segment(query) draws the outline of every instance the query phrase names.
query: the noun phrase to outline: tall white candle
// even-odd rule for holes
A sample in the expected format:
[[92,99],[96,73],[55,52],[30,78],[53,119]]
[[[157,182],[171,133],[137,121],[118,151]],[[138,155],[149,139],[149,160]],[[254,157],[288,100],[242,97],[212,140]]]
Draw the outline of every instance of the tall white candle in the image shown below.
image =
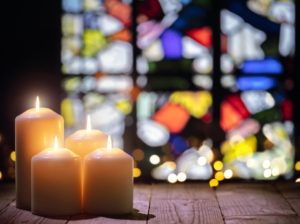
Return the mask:
[[87,119],[86,129],[83,129],[79,130],[67,137],[65,142],[65,146],[83,158],[86,155],[98,148],[102,148],[106,146],[107,135],[102,132],[98,130],[92,129],[91,120],[90,121],[90,116],[88,114]]
[[[86,129],[82,129],[77,131],[66,138],[65,143],[66,148],[68,148],[81,157],[81,161],[88,154],[92,152],[98,148],[103,148],[106,146],[107,136],[106,134],[98,130],[92,128],[91,120],[89,115],[87,115],[86,124]],[[83,180],[83,172],[81,172],[81,177]],[[81,198],[83,193],[84,192],[81,192]],[[83,185],[81,188],[83,189]]]
[[104,214],[109,215],[116,215],[130,213],[132,212],[133,204],[133,161],[132,157],[119,148],[112,148],[110,137],[109,136],[106,149],[98,149],[86,156],[84,159],[83,205],[83,209],[86,213],[98,215]]
[[46,216],[62,216],[78,214],[81,210],[81,161],[80,157],[67,148],[59,148],[57,138],[53,148],[48,148],[36,155],[32,159],[32,167],[31,171],[32,179],[32,186],[31,190],[32,202],[32,207],[31,209],[34,214]]
[[63,143],[64,133],[64,122],[62,117],[53,111],[47,108],[40,108],[39,99],[37,96],[36,103],[36,107],[28,110],[15,118],[15,139],[16,161],[16,205],[18,208],[30,210],[31,192],[30,188],[31,178],[30,172],[31,168],[31,157],[40,152],[44,149],[52,145],[54,137],[58,136],[59,141]]

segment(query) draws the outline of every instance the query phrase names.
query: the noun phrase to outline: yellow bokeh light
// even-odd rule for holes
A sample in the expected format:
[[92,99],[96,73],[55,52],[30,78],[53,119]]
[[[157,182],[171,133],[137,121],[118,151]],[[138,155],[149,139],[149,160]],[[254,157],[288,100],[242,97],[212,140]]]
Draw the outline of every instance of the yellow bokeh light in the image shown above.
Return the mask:
[[218,171],[222,170],[223,167],[223,163],[220,161],[215,161],[213,165],[214,169]]
[[300,161],[297,161],[295,164],[295,169],[296,171],[300,171]]
[[300,183],[300,178],[298,178],[294,181],[297,183]]
[[16,160],[16,155],[15,151],[12,151],[10,155],[11,160],[15,162]]
[[156,165],[160,163],[160,157],[158,155],[154,154],[155,155],[151,155],[149,159],[150,163],[154,165]]
[[136,178],[140,177],[141,175],[141,170],[138,168],[133,168],[133,177]]
[[216,179],[211,179],[209,182],[209,186],[212,187],[217,187],[219,185],[219,181]]
[[0,181],[2,179],[3,175],[1,171],[0,172]]
[[220,181],[224,180],[224,173],[220,171],[218,171],[217,173],[216,171],[215,178],[216,180]]

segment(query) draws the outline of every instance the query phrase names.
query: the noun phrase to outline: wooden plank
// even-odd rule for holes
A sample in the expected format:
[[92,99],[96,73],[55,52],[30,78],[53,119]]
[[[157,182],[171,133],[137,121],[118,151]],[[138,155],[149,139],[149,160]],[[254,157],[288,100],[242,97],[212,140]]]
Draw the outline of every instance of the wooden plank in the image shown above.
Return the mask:
[[283,182],[281,183],[277,183],[276,185],[277,189],[281,192],[284,197],[288,199],[289,198],[300,198],[300,185],[299,183],[287,182]]
[[157,198],[162,199],[167,199],[165,200],[172,199],[170,200],[179,199],[195,199],[193,198],[202,199],[206,199],[211,200],[212,198],[216,198],[214,190],[213,190],[209,187],[207,183],[186,183],[182,184],[154,184],[152,188],[153,188],[152,192],[154,192],[151,197],[153,199]]
[[164,184],[154,185],[152,190],[151,203],[150,207],[149,216],[154,216],[153,218],[149,219],[148,223],[171,223],[193,223],[197,224],[206,223],[223,223],[222,215],[220,210],[213,190],[208,187],[207,183],[203,184],[174,184],[176,185]]
[[41,224],[63,224],[67,223],[67,220],[60,219],[48,218],[43,218],[41,222],[38,223]]
[[143,223],[147,223],[149,206],[150,200],[151,190],[151,186],[149,185],[143,185],[137,184],[134,188],[134,210],[132,214],[123,216],[115,217],[117,216],[111,217],[93,217],[85,215],[73,216],[70,221],[69,219],[69,224],[91,224],[95,223],[108,224],[112,223],[113,224],[127,224],[134,223],[138,224]]
[[15,204],[15,200],[14,202],[10,203],[7,207],[2,210],[1,209],[0,216],[0,223],[3,224],[9,223],[19,212],[17,208],[16,210]]
[[0,184],[0,211],[1,211],[9,205],[15,198],[15,191],[14,184],[10,184],[2,183],[4,184]]
[[300,216],[300,184],[291,182],[283,182],[281,183],[277,183],[276,186],[277,188],[290,205],[296,213]]
[[299,224],[300,222],[300,220],[298,216],[242,216],[244,217],[231,219],[226,219],[225,222],[227,224],[285,224],[283,223],[290,224]]
[[300,198],[291,198],[286,200],[288,201],[288,202],[293,209],[298,215],[299,217],[300,215]]
[[212,224],[217,223],[223,223],[222,215],[218,206],[216,202],[212,200],[205,199],[191,200],[184,200],[180,199],[178,200],[174,200],[154,199],[151,203],[150,211],[149,214],[155,217],[151,218],[153,219],[149,219],[148,223],[152,224],[159,223],[187,223],[191,224],[212,223]]
[[[13,204],[12,202],[7,209],[7,210],[3,215],[3,217],[7,218],[10,217],[10,218],[7,223],[12,224],[17,223],[15,224],[22,223],[26,223],[30,224],[37,223],[41,222],[43,218],[32,214],[31,211],[24,210],[18,209],[16,208],[16,204],[14,200]],[[1,220],[0,223],[2,223]],[[5,223],[4,221],[3,223]],[[9,214],[11,215],[8,215]]]
[[219,203],[221,209],[225,220],[232,219],[235,217],[250,216],[281,216],[296,215],[296,214],[289,205],[286,201],[271,184],[265,183],[258,184],[254,183],[248,183],[246,184],[241,183],[237,184],[224,184],[220,186],[217,190],[217,196]]

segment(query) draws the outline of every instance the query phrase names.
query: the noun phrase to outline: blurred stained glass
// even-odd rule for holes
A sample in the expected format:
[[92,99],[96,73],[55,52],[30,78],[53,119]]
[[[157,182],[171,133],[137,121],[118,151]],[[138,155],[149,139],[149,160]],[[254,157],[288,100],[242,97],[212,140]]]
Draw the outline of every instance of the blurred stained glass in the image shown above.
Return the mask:
[[[220,122],[212,120],[214,62],[213,57],[214,50],[212,17],[216,12],[211,0],[141,0],[137,1],[125,0],[63,0],[61,62],[64,75],[63,86],[66,95],[61,104],[62,111],[65,121],[67,134],[84,126],[86,113],[90,114],[94,128],[100,129],[113,137],[115,146],[123,146],[125,130],[133,126],[130,134],[137,140],[132,147],[131,153],[135,160],[134,177],[138,178],[142,177],[168,181],[172,183],[189,180],[210,180],[210,186],[215,187],[225,179],[237,178],[274,179],[282,175],[286,178],[291,177],[294,157],[293,134],[293,103],[290,96],[293,86],[293,60],[295,45],[295,2],[291,0],[222,0],[220,11],[221,46],[220,65],[221,72],[222,100],[220,107]],[[219,148],[215,147],[214,136],[218,134],[214,129],[213,122],[218,123],[226,137]],[[135,21],[130,20],[134,13]]]
[[291,88],[287,88],[287,82],[292,82],[293,64],[293,57],[295,45],[295,3],[291,0],[249,0],[245,1],[233,0],[227,0],[221,12],[221,26],[222,36],[226,37],[226,49],[222,49],[221,68],[223,75],[221,83],[226,93],[221,106],[221,117],[220,124],[227,137],[221,146],[221,152],[223,159],[225,170],[232,170],[232,177],[262,179],[275,179],[282,175],[289,179],[293,171],[294,148],[293,143],[292,103],[290,99]]
[[133,58],[132,53],[133,49],[131,41],[131,2],[118,0],[63,0],[62,33],[62,48],[61,52],[62,70],[64,74],[63,88],[66,94],[66,96],[61,104],[62,113],[65,119],[66,131],[66,136],[74,131],[84,127],[86,113],[90,114],[92,122],[94,128],[102,130],[108,134],[112,135],[114,145],[122,147],[124,142],[123,137],[126,127],[126,117],[130,115],[132,108],[131,91],[133,87],[133,81],[130,75],[132,71]]
[[[198,164],[198,158],[205,155],[199,149],[208,135],[205,131],[206,125],[211,122],[212,116],[211,112],[212,100],[211,90],[212,86],[212,71],[213,67],[212,52],[212,32],[210,15],[211,9],[211,1],[181,1],[159,0],[138,1],[137,30],[137,45],[139,50],[137,62],[137,69],[138,73],[137,84],[143,89],[137,100],[137,136],[150,159],[153,154],[161,156],[160,163],[150,164],[151,175],[154,179],[167,180],[171,183],[188,179],[209,179],[212,175],[212,170],[209,159],[203,166]],[[146,160],[140,162],[141,166],[145,166]],[[211,151],[210,145],[206,147]]]

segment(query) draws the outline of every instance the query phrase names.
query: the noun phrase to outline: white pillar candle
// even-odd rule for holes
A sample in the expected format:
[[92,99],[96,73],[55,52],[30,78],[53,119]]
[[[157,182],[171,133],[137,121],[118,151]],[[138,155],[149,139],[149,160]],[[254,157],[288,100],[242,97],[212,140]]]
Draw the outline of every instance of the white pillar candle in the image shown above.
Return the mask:
[[59,148],[57,138],[54,147],[46,149],[32,158],[32,166],[31,173],[32,177],[31,194],[32,198],[31,203],[31,209],[34,214],[45,216],[62,216],[78,214],[81,210],[81,161],[80,157],[67,148]]
[[64,122],[62,116],[47,108],[40,108],[38,96],[36,102],[36,107],[28,110],[15,118],[15,139],[16,161],[16,205],[18,208],[30,210],[31,192],[30,186],[31,180],[30,169],[31,171],[31,157],[40,152],[44,149],[52,145],[54,137],[58,136],[60,142],[63,142],[64,134]]
[[86,129],[82,129],[77,131],[66,138],[65,144],[66,148],[70,149],[75,153],[84,158],[84,156],[88,154],[96,149],[100,148],[104,148],[106,145],[107,135],[102,132],[98,130],[92,129],[90,117],[88,114],[87,118],[87,122]]
[[[98,130],[92,129],[91,120],[89,115],[87,116],[86,125],[86,129],[82,129],[77,131],[66,138],[65,143],[66,148],[68,148],[81,157],[81,161],[88,154],[99,148],[104,148],[106,145],[107,139],[107,135],[104,133]],[[81,177],[83,180],[83,173],[81,173]],[[81,192],[81,198],[83,193],[84,192]],[[80,187],[83,189],[83,186]]]
[[98,149],[88,155],[84,159],[84,178],[83,187],[84,185],[83,194],[83,208],[86,213],[90,214],[99,215],[103,214],[108,215],[117,215],[131,213],[133,208],[133,161],[132,157],[119,148],[112,148],[110,137],[109,136],[106,149]]

